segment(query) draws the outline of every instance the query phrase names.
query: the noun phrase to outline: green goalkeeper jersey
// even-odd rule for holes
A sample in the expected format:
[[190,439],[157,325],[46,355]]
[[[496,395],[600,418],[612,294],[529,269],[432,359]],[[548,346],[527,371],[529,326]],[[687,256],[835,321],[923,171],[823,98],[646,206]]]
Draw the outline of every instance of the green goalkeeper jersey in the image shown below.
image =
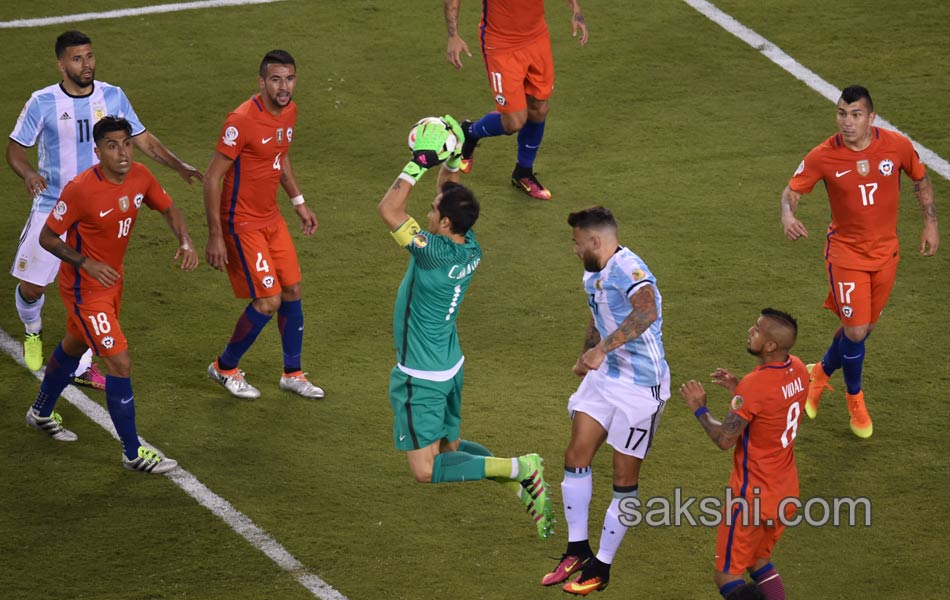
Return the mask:
[[425,379],[444,380],[451,377],[460,366],[463,358],[456,330],[456,317],[473,274],[481,259],[481,249],[472,231],[466,232],[464,244],[457,244],[447,237],[420,230],[405,247],[410,252],[410,261],[398,291],[393,315],[393,331],[398,364],[400,368],[411,375]]

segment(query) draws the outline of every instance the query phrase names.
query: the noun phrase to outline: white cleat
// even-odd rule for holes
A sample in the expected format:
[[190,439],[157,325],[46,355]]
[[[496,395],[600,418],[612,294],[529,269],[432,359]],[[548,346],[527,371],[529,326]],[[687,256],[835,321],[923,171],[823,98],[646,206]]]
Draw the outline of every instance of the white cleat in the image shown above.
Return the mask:
[[236,397],[247,399],[254,399],[258,398],[262,395],[259,390],[249,384],[244,377],[244,372],[238,369],[230,374],[223,374],[217,367],[217,360],[209,365],[207,372],[210,379],[218,383]]
[[177,461],[166,457],[160,453],[141,445],[138,450],[138,455],[134,460],[129,460],[123,453],[122,458],[124,467],[129,470],[155,474],[163,474],[175,469],[178,465]]
[[306,374],[301,372],[296,374],[282,376],[279,385],[280,389],[292,392],[306,398],[320,399],[325,397],[325,393],[323,389],[314,385],[306,378]]
[[55,440],[59,441],[68,442],[76,441],[78,437],[76,434],[62,427],[62,418],[58,413],[54,412],[48,417],[40,417],[31,406],[26,415],[25,421],[28,426],[46,433]]

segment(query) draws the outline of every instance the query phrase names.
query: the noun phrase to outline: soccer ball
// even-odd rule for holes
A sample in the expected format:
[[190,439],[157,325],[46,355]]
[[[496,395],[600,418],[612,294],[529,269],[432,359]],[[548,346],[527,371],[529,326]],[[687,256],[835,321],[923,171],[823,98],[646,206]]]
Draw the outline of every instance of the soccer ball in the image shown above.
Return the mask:
[[455,135],[447,124],[440,117],[425,117],[417,122],[411,129],[408,136],[408,143],[410,150],[414,150],[417,129],[423,124],[432,123],[438,123],[450,131],[449,135],[446,139],[443,145],[443,151],[451,153],[455,150],[459,142]]

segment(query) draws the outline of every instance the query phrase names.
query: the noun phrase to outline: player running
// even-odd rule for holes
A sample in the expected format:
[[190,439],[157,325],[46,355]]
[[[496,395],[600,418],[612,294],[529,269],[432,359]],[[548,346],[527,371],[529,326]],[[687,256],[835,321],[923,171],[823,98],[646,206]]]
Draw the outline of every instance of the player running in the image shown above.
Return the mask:
[[60,441],[76,441],[77,435],[62,427],[62,418],[53,409],[84,352],[91,348],[105,363],[108,373],[105,384],[106,401],[109,413],[123,447],[123,464],[126,469],[154,473],[164,473],[175,468],[177,463],[153,449],[140,445],[136,430],[134,397],[130,378],[131,364],[127,342],[118,320],[124,284],[124,256],[142,204],[162,214],[180,244],[174,259],[181,259],[181,269],[188,271],[195,269],[198,261],[184,221],[176,205],[144,165],[133,161],[132,124],[124,118],[104,116],[91,129],[99,165],[89,168],[66,185],[39,235],[40,245],[62,262],[59,271],[59,291],[67,313],[66,334],[49,358],[39,394],[26,415],[26,423]]
[[[471,228],[479,216],[479,204],[471,191],[458,183],[460,157],[442,150],[451,129],[442,123],[426,123],[417,129],[413,157],[378,204],[378,211],[397,244],[409,252],[409,264],[397,294],[393,320],[393,329],[397,362],[390,374],[389,395],[394,418],[393,432],[396,449],[405,451],[413,477],[419,483],[457,482],[493,479],[518,493],[542,540],[551,535],[554,521],[540,457],[535,453],[515,458],[496,458],[483,445],[460,438],[463,359],[456,328],[458,312],[483,253]],[[429,168],[439,165],[438,192],[428,212],[427,229],[423,230],[406,212],[412,188]],[[459,124],[447,115],[442,119],[461,140]]]
[[[759,365],[741,380],[725,369],[719,368],[711,374],[714,383],[723,387],[732,395],[731,410],[721,424],[713,417],[706,405],[706,394],[702,385],[693,379],[681,386],[681,395],[714,443],[723,450],[735,446],[732,472],[729,482],[733,497],[745,499],[746,505],[736,504],[720,525],[717,533],[715,582],[724,599],[739,597],[746,583],[742,574],[747,570],[767,600],[785,600],[784,584],[771,561],[772,552],[785,527],[783,520],[793,517],[797,507],[791,503],[781,504],[784,499],[797,497],[799,493],[798,475],[794,455],[794,445],[807,392],[808,370],[799,358],[788,353],[797,338],[797,321],[787,313],[766,308],[748,331],[748,352],[757,357]],[[754,500],[758,500],[759,512],[754,514]]]
[[[535,199],[551,200],[551,192],[541,184],[533,170],[534,162],[543,138],[549,98],[554,88],[554,70],[549,30],[545,22],[544,0],[484,0],[479,30],[482,50],[496,108],[475,122],[466,121],[461,124],[464,134],[461,169],[465,174],[471,170],[474,150],[481,138],[518,133],[517,163],[512,173],[512,185]],[[461,52],[471,55],[467,45],[458,33],[458,24],[460,0],[445,0],[444,13],[448,36],[447,59],[457,70],[462,67]],[[588,37],[586,21],[577,0],[567,0],[572,13],[571,23],[573,36],[580,33],[579,44],[586,44]]]
[[823,181],[828,194],[832,217],[826,237],[825,260],[830,290],[823,306],[835,312],[842,323],[820,363],[810,366],[811,380],[805,411],[811,419],[816,416],[821,395],[831,375],[841,367],[844,376],[851,431],[865,439],[873,434],[873,424],[866,407],[862,383],[865,342],[880,317],[894,285],[899,257],[899,245],[896,231],[901,170],[911,177],[924,220],[919,249],[922,256],[933,256],[940,243],[933,188],[925,169],[909,139],[901,134],[872,126],[876,116],[868,90],[860,85],[844,89],[836,108],[839,132],[809,152],[782,193],[782,223],[786,237],[792,241],[808,235],[806,228],[794,215],[802,195],[810,192],[818,181]]

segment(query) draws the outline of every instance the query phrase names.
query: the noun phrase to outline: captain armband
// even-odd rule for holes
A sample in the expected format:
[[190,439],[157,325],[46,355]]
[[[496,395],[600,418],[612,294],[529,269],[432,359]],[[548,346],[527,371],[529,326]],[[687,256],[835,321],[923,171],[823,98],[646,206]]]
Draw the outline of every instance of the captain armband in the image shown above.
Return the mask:
[[405,247],[410,244],[414,236],[420,232],[420,227],[413,217],[409,217],[404,223],[395,230],[391,232],[392,237],[400,247]]

